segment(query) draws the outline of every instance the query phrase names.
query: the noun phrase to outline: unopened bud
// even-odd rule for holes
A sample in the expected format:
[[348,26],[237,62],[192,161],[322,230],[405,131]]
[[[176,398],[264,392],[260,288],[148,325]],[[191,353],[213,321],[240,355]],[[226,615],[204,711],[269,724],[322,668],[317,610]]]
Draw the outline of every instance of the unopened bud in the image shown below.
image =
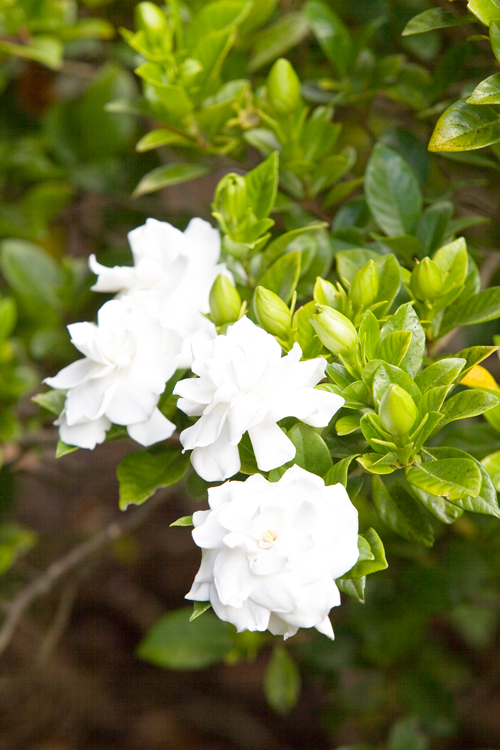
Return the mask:
[[337,307],[337,302],[339,294],[334,285],[330,282],[320,277],[317,277],[314,287],[313,296],[314,300],[317,304],[330,306],[331,307]]
[[349,297],[355,309],[368,308],[377,300],[379,288],[379,274],[377,266],[374,260],[369,260],[356,274],[353,279],[349,293]]
[[427,257],[419,263],[414,268],[411,275],[410,286],[411,290],[416,298],[422,301],[431,301],[438,297],[443,287],[444,283],[443,273],[434,261]]
[[300,86],[300,81],[293,67],[289,61],[283,58],[279,58],[273,65],[267,79],[267,95],[268,101],[272,108],[280,114],[292,114],[299,106],[301,101]]
[[383,428],[392,435],[397,436],[403,436],[410,432],[416,421],[418,414],[417,408],[411,396],[403,388],[396,384],[391,384],[384,393],[380,402],[379,409],[379,415]]
[[280,297],[271,291],[262,286],[258,286],[255,291],[254,305],[258,321],[265,331],[285,341],[289,334],[292,322],[292,316],[290,310]]
[[225,275],[219,274],[212,286],[209,296],[209,301],[211,316],[216,326],[220,326],[238,321],[242,302],[238,292]]
[[241,176],[233,173],[229,173],[219,183],[216,190],[214,200],[214,207],[216,212],[220,214],[228,225],[235,223],[239,219],[243,217],[246,212],[247,206],[247,195],[246,180]]
[[319,338],[326,348],[334,354],[345,355],[353,351],[358,342],[358,336],[355,328],[351,321],[343,314],[332,308],[324,305],[317,305],[318,312],[311,318],[311,322]]
[[137,29],[145,32],[149,38],[159,39],[168,33],[167,23],[165,15],[155,3],[149,2],[140,2],[135,8],[134,14],[135,18],[135,22]]

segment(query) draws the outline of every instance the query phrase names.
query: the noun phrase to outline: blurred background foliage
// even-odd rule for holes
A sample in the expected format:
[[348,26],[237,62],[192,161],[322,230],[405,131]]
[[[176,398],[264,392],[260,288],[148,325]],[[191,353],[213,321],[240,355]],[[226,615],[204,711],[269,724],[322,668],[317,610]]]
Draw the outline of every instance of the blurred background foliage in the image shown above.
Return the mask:
[[[65,328],[68,323],[93,317],[103,299],[90,295],[87,256],[93,252],[105,264],[128,263],[126,233],[150,216],[184,227],[191,214],[209,218],[214,187],[225,172],[245,172],[274,150],[281,152],[280,192],[274,232],[293,231],[320,219],[328,227],[297,237],[290,249],[309,253],[302,291],[311,290],[316,275],[327,274],[336,251],[357,247],[380,249],[380,231],[363,191],[365,168],[377,142],[400,154],[415,173],[423,196],[423,256],[432,253],[446,239],[464,233],[484,286],[500,283],[498,203],[500,198],[497,100],[481,103],[489,135],[482,141],[464,140],[460,151],[427,151],[436,123],[499,69],[494,22],[487,28],[468,12],[467,3],[415,0],[228,1],[216,14],[204,0],[174,3],[150,17],[131,0],[0,0],[0,439],[4,464],[0,477],[0,571],[5,602],[27,582],[37,561],[51,559],[51,540],[44,541],[42,524],[16,515],[16,485],[35,455],[47,459],[56,442],[55,430],[30,400],[40,379],[74,359]],[[301,721],[302,733],[285,732],[288,746],[395,750],[500,747],[500,629],[500,529],[496,518],[464,515],[451,527],[433,526],[437,541],[432,550],[405,541],[384,526],[362,490],[356,500],[364,527],[375,526],[383,538],[390,568],[371,577],[364,606],[349,599],[333,616],[337,642],[304,632],[285,646],[257,633],[235,637],[230,627],[207,614],[187,627],[177,610],[167,615],[142,641],[137,655],[167,669],[198,669],[221,662],[251,666],[256,658],[267,702],[282,719],[268,719],[278,732]],[[500,459],[498,422],[482,418],[448,425],[440,434],[438,443],[467,450],[480,461],[489,455],[493,477]],[[267,74],[280,56],[290,61],[301,83],[291,110],[284,108]],[[490,344],[500,327],[496,320],[460,332],[449,349]],[[110,552],[115,563],[134,561],[133,541]],[[205,488],[190,477],[187,504],[206,499]],[[314,706],[314,718],[294,709],[298,699]],[[180,607],[182,596],[162,600],[164,610]],[[500,367],[494,355],[486,364],[498,380]],[[102,747],[80,740],[74,748]],[[83,539],[90,529],[82,527],[75,536]]]

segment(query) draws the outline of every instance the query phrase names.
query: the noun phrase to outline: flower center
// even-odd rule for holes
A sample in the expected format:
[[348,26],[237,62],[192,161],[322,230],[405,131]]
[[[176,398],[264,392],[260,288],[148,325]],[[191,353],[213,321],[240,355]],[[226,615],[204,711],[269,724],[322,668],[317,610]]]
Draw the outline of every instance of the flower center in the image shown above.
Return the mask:
[[261,540],[259,542],[259,547],[265,549],[270,548],[277,539],[279,534],[274,530],[269,529],[264,532]]

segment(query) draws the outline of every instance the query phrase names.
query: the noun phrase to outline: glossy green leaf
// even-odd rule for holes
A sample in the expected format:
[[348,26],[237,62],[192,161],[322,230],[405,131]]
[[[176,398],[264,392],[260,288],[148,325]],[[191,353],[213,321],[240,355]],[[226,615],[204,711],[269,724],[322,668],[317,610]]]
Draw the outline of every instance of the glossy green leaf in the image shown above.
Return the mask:
[[193,526],[193,516],[192,515],[188,516],[181,517],[172,523],[171,522],[170,527],[189,527]]
[[433,388],[450,385],[455,381],[463,370],[466,364],[466,360],[459,357],[442,359],[430,365],[415,376],[415,383],[423,393],[427,390]]
[[344,286],[350,287],[356,273],[370,260],[379,261],[381,256],[377,253],[371,250],[363,249],[355,249],[351,250],[342,250],[336,253],[335,258],[338,274]]
[[492,453],[483,458],[481,462],[484,467],[487,471],[497,492],[500,491],[500,450]]
[[357,454],[354,454],[339,461],[332,466],[324,476],[325,485],[332,485],[340,483],[345,487],[347,486],[348,472],[351,464]]
[[297,702],[300,694],[300,672],[295,662],[287,650],[284,646],[278,646],[273,649],[272,654],[267,666],[264,678],[264,691],[268,703],[274,711],[281,715],[285,715],[290,712]]
[[474,90],[470,96],[466,100],[468,104],[480,105],[491,104],[500,104],[500,73],[495,73],[495,74],[483,80]]
[[446,524],[452,524],[463,515],[464,510],[442,496],[431,495],[409,484],[408,488],[411,493],[421,504],[425,509],[440,521]]
[[378,403],[382,398],[386,390],[391,384],[395,384],[407,391],[418,406],[421,399],[421,391],[407,372],[395,366],[383,363],[377,369],[373,378],[372,385],[374,399]]
[[496,319],[500,316],[500,287],[491,287],[486,289],[458,304],[451,307],[446,311],[440,331],[440,335],[449,330],[463,326],[474,325]]
[[202,619],[198,618],[189,623],[192,610],[186,607],[169,613],[160,619],[146,635],[139,645],[137,655],[142,659],[160,667],[182,670],[189,669],[200,669],[221,661],[232,648],[234,627],[218,618],[211,613],[207,613]]
[[193,621],[199,617],[211,608],[211,602],[202,602],[194,601],[193,604],[193,611],[189,619],[189,623]]
[[278,152],[273,152],[267,159],[258,166],[246,174],[245,179],[249,204],[252,206],[255,216],[259,219],[264,219],[268,217],[275,203],[277,193],[279,177],[279,156]]
[[460,381],[464,378],[476,364],[478,364],[483,361],[499,349],[497,346],[476,346],[472,347],[469,347],[460,351],[456,355],[456,357],[465,359],[466,363],[463,369],[460,373]]
[[61,458],[80,449],[75,446],[69,445],[60,440],[59,439],[56,446],[55,457],[57,459]]
[[398,468],[397,463],[398,459],[396,453],[389,453],[382,455],[375,453],[367,453],[356,459],[363,468],[370,473],[380,475],[391,474]]
[[67,391],[54,389],[47,392],[38,394],[30,399],[34,402],[54,415],[59,416],[64,407]]
[[381,330],[381,343],[390,334],[396,331],[405,331],[412,333],[410,345],[399,366],[413,377],[418,373],[421,367],[426,344],[426,340],[425,333],[421,325],[418,317],[410,302],[400,306],[394,315],[390,317],[387,322]]
[[452,458],[436,461],[431,461],[410,467],[406,474],[407,481],[414,486],[432,495],[443,495],[453,502],[468,496],[476,496],[480,491],[482,475],[479,468],[472,459],[460,458]]
[[378,351],[377,357],[389,364],[399,366],[407,352],[411,342],[412,334],[406,331],[394,331],[383,338]]
[[300,278],[301,262],[301,254],[297,252],[290,253],[279,259],[270,267],[258,281],[259,285],[265,287],[279,296],[287,305],[289,302]]
[[294,341],[300,344],[304,359],[315,358],[320,355],[321,351],[323,350],[323,346],[314,329],[309,321],[317,308],[313,300],[295,311],[292,322],[292,328],[294,332]]
[[497,397],[491,393],[488,393],[482,390],[467,390],[456,394],[446,401],[441,411],[443,415],[443,419],[441,427],[450,422],[461,419],[477,416],[498,405],[499,401]]
[[365,194],[368,205],[378,226],[389,236],[398,237],[402,235],[411,234],[422,209],[422,197],[416,176],[408,164],[398,153],[383,145],[377,143],[368,162],[365,178]]
[[178,163],[176,164],[169,164],[158,167],[146,174],[140,181],[131,196],[135,198],[143,195],[154,192],[163,188],[191,181],[210,173],[210,168],[204,164]]
[[426,453],[439,460],[443,459],[466,460],[474,462],[481,476],[480,488],[477,495],[472,495],[457,499],[452,500],[459,508],[473,512],[490,515],[500,518],[500,509],[498,503],[496,490],[491,478],[484,465],[464,451],[455,448],[447,447],[433,448],[426,449]]
[[121,510],[125,510],[130,504],[140,505],[153,495],[158,488],[167,487],[179,482],[187,471],[189,464],[189,454],[182,454],[180,450],[172,447],[166,447],[154,452],[144,451],[137,451],[128,455],[119,465],[117,469],[117,476],[119,483],[119,491],[120,495],[119,506]]
[[491,21],[489,32],[490,40],[491,47],[497,61],[500,62],[500,16],[499,19]]
[[325,55],[333,65],[340,77],[345,77],[349,70],[354,49],[353,41],[347,27],[334,11],[325,4],[316,0],[311,0],[303,6],[306,17]]
[[342,577],[344,579],[350,579],[363,578],[367,575],[386,569],[388,565],[383,544],[377,533],[373,528],[369,528],[363,535],[358,535],[358,542],[359,556],[358,560],[351,570]]
[[345,417],[341,417],[335,424],[335,430],[339,436],[346,435],[353,433],[360,429],[360,421],[358,416],[354,415],[350,415]]
[[419,240],[421,244],[420,257],[428,255],[441,246],[445,237],[449,235],[449,224],[454,212],[454,207],[452,203],[448,201],[439,201],[428,206],[419,219],[416,229],[416,236]]
[[431,525],[423,511],[414,498],[401,486],[397,484],[391,486],[390,491],[379,477],[373,477],[373,501],[378,514],[384,523],[396,533],[410,541],[422,543],[429,548],[434,544],[434,537]]
[[360,577],[362,578],[342,579],[336,579],[336,584],[340,592],[352,597],[360,603],[365,603],[365,593],[366,577]]
[[315,222],[315,223],[286,232],[281,235],[271,242],[266,248],[261,261],[261,268],[263,272],[267,267],[281,256],[285,251],[288,245],[298,237],[306,233],[313,232],[323,229],[328,226],[326,222]]
[[457,26],[473,23],[476,19],[469,15],[457,16],[452,13],[446,12],[440,8],[432,8],[419,14],[411,19],[406,25],[401,36],[409,36],[417,34],[425,33],[432,30]]
[[17,44],[7,41],[0,41],[0,52],[34,61],[54,70],[58,70],[62,66],[64,48],[62,42],[58,39],[52,36],[41,36],[32,37],[29,44]]
[[384,244],[388,246],[398,254],[407,260],[411,261],[420,256],[421,243],[417,237],[410,235],[403,235],[399,237],[385,237],[381,238]]
[[368,360],[372,360],[376,357],[380,342],[380,328],[378,320],[372,312],[369,309],[364,315],[358,331],[359,338],[364,349],[364,352]]
[[328,448],[325,442],[319,434],[311,427],[302,423],[297,423],[288,431],[287,436],[295,446],[296,450],[296,454],[293,462],[308,471],[322,477],[332,468],[332,459]]
[[495,143],[500,140],[500,111],[491,105],[483,105],[469,104],[464,98],[452,105],[442,114],[437,123],[428,146],[429,150],[434,152],[447,151],[468,151],[484,147]]
[[468,0],[467,6],[469,11],[476,15],[483,24],[488,25],[494,20],[500,18],[500,0]]

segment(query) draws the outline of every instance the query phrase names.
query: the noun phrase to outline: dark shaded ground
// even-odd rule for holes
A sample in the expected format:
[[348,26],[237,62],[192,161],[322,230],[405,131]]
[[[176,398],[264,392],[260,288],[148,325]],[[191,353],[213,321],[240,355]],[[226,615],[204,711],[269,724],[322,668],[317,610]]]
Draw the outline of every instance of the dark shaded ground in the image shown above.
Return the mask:
[[[265,704],[261,684],[268,654],[265,649],[255,663],[214,667],[201,672],[169,672],[151,666],[137,659],[133,652],[144,632],[165,612],[181,605],[200,561],[187,529],[167,528],[174,519],[193,510],[194,504],[179,497],[169,497],[139,529],[117,541],[78,571],[63,578],[52,593],[35,603],[16,632],[3,661],[0,679],[0,749],[7,750],[144,750],[242,748],[250,750],[328,747],[328,741],[315,726],[313,705],[319,697],[315,684],[306,685],[299,707],[285,721],[274,716]],[[40,533],[42,542],[20,569],[27,580],[83,539],[82,534],[91,535],[119,515],[114,468],[119,458],[132,447],[124,444],[107,444],[94,453],[80,451],[57,461],[50,458],[51,450],[42,458],[26,457],[19,475],[18,519]]]

